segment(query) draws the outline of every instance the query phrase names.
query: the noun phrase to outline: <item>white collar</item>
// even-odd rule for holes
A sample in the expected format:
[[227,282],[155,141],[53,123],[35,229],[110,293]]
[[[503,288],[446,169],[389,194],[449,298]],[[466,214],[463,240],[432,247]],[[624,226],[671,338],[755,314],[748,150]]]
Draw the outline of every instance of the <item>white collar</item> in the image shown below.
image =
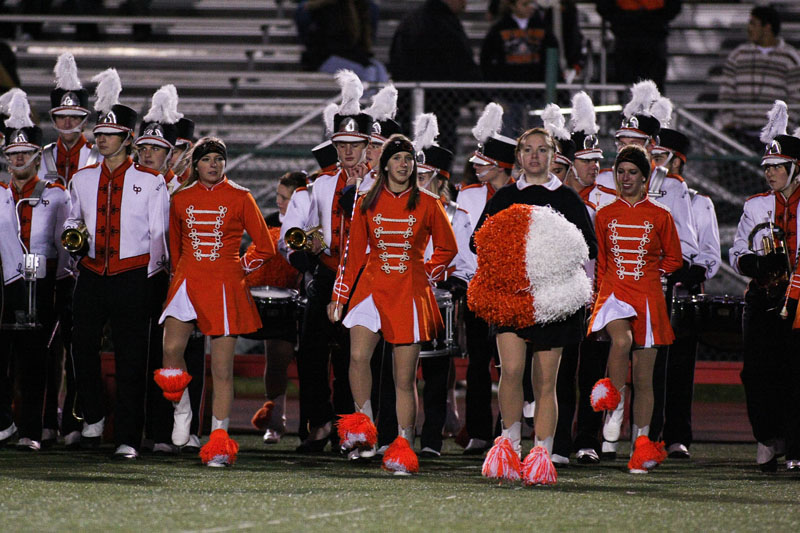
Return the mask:
[[529,21],[529,19],[525,18],[521,18],[516,16],[512,14],[511,16],[514,21],[516,22],[520,29],[527,29]]
[[[553,174],[549,172],[549,179],[545,184],[537,184],[544,187],[549,190],[553,191],[557,189],[563,185],[561,181]],[[522,190],[530,186],[538,185],[527,182],[524,175],[522,175],[517,179],[516,184],[518,190]]]

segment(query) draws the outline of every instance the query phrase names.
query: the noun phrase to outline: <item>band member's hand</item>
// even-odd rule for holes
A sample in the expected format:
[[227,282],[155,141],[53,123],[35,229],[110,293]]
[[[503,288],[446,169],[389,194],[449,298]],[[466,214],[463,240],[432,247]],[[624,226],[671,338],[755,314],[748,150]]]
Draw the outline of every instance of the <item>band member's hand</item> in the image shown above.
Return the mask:
[[327,312],[329,320],[333,323],[338,322],[341,318],[343,306],[341,303],[334,302],[330,302],[327,307]]
[[311,242],[312,246],[311,249],[311,253],[315,255],[319,255],[325,248],[324,242],[316,233],[312,238]]
[[346,186],[352,185],[356,183],[356,180],[363,178],[369,171],[369,165],[365,162],[363,162],[346,171],[347,177]]

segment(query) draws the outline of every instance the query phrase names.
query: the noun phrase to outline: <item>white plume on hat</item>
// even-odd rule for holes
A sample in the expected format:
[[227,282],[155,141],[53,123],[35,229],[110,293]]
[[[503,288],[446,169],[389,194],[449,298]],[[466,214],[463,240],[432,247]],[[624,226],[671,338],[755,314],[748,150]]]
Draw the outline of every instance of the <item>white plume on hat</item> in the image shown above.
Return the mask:
[[631,88],[631,100],[627,103],[623,109],[623,113],[626,118],[630,118],[637,114],[651,116],[650,108],[655,101],[661,96],[656,84],[651,80],[644,80],[634,84]]
[[364,90],[363,85],[359,77],[351,70],[343,69],[336,72],[335,78],[341,89],[341,96],[342,100],[338,112],[341,115],[350,116],[360,114],[360,106],[359,101],[363,94]]
[[495,102],[490,102],[485,108],[475,127],[472,130],[473,135],[479,143],[485,143],[487,139],[497,132],[502,128],[503,108]]
[[573,95],[571,103],[572,107],[572,113],[570,125],[573,132],[582,132],[586,135],[595,135],[599,132],[599,127],[596,122],[596,114],[594,106],[590,96],[585,91],[581,91]]
[[768,144],[772,142],[777,135],[782,135],[786,134],[786,129],[788,122],[788,109],[786,103],[781,100],[776,100],[771,110],[767,113],[768,121],[765,127],[761,130],[760,139],[764,144]]
[[19,90],[13,94],[10,102],[8,106],[8,113],[9,117],[5,122],[6,127],[14,129],[20,129],[34,126],[30,116],[30,106],[25,91]]
[[323,119],[326,130],[326,135],[330,135],[333,131],[334,127],[334,118],[337,113],[339,109],[339,105],[335,103],[329,103],[323,111]]
[[8,109],[11,102],[15,94],[22,92],[24,94],[22,90],[18,88],[13,88],[0,96],[0,113],[8,115]]
[[650,110],[651,115],[658,120],[661,127],[668,127],[671,123],[674,106],[669,98],[661,96],[651,105]]
[[382,121],[388,119],[394,119],[397,109],[398,90],[391,84],[387,84],[372,97],[372,105],[364,111],[377,121]]
[[420,151],[431,146],[436,145],[435,138],[439,135],[438,120],[435,114],[431,113],[423,113],[416,118],[413,125],[414,137],[413,143],[416,151]]
[[119,103],[119,95],[122,90],[121,81],[116,69],[110,68],[92,77],[92,81],[98,84],[95,90],[96,101],[95,104],[95,109],[102,113],[106,113],[110,111],[113,106]]
[[67,91],[74,91],[82,88],[81,82],[78,76],[78,69],[74,58],[72,54],[68,52],[64,52],[59,57],[53,71],[55,75],[56,87]]
[[172,84],[168,84],[161,87],[153,94],[150,108],[143,120],[146,122],[157,122],[167,124],[176,124],[184,115],[177,110],[178,104],[178,95],[176,87]]
[[543,126],[547,131],[557,139],[562,140],[566,140],[571,138],[569,131],[565,127],[565,120],[564,116],[561,112],[560,108],[557,104],[551,103],[544,108],[542,114]]

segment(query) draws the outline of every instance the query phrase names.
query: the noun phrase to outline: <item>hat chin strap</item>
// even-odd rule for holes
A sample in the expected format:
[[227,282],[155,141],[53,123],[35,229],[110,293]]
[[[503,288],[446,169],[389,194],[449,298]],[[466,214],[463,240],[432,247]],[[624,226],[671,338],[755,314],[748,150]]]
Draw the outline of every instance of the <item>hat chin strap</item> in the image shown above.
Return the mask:
[[7,168],[11,171],[16,172],[20,172],[25,170],[35,163],[41,153],[41,147],[35,151],[35,152],[29,161],[23,165],[17,166],[10,163],[9,154],[6,154],[7,164]]
[[132,132],[128,131],[119,148],[114,153],[107,155],[109,156],[104,156],[104,159],[111,158],[112,158],[118,155],[125,147],[125,141],[126,141],[130,138],[132,138]]
[[54,129],[60,134],[81,133],[83,130],[88,119],[88,115],[85,115],[83,119],[76,127],[69,129],[60,129],[55,126],[55,116],[52,116],[54,125]]
[[794,175],[797,168],[797,161],[793,159],[790,165],[789,174],[790,178],[787,181],[786,186],[779,191],[783,193],[793,185],[797,181],[800,179],[800,173],[796,176]]

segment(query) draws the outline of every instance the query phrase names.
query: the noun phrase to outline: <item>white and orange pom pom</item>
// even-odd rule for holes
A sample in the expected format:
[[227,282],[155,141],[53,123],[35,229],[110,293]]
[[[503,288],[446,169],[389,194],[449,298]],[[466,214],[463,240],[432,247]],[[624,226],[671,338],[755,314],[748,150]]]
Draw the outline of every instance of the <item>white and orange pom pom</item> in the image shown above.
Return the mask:
[[382,468],[390,472],[397,474],[406,474],[417,473],[419,470],[419,464],[417,456],[406,439],[399,435],[386,450],[383,457]]
[[199,455],[203,463],[207,465],[213,461],[219,464],[233,465],[236,461],[239,447],[237,442],[230,438],[226,430],[221,428],[215,430],[211,433],[209,441],[200,449]]
[[631,472],[643,473],[654,468],[663,461],[667,457],[667,453],[664,448],[664,442],[652,442],[647,435],[640,435],[636,440],[634,444],[634,451],[628,463],[628,467]]
[[352,449],[358,447],[373,447],[377,442],[377,429],[371,419],[364,413],[357,412],[345,415],[340,415],[337,425],[337,429],[340,441],[341,447],[345,449]]
[[595,412],[607,410],[612,411],[617,408],[621,399],[621,395],[619,391],[613,384],[609,378],[603,378],[596,383],[592,390],[590,398],[592,407]]
[[272,413],[275,408],[275,404],[272,400],[268,400],[263,405],[253,416],[250,423],[257,429],[264,432],[268,427]]
[[522,480],[525,485],[554,485],[557,481],[557,473],[546,448],[542,446],[537,446],[532,449],[523,462],[521,470]]
[[174,402],[180,402],[183,392],[191,381],[192,377],[184,370],[177,368],[161,368],[154,371],[154,379],[158,386],[162,389],[164,397],[168,400]]
[[520,479],[521,465],[519,456],[515,450],[510,439],[501,436],[496,438],[492,447],[488,452],[482,467],[482,476],[490,478],[504,480],[515,481]]

